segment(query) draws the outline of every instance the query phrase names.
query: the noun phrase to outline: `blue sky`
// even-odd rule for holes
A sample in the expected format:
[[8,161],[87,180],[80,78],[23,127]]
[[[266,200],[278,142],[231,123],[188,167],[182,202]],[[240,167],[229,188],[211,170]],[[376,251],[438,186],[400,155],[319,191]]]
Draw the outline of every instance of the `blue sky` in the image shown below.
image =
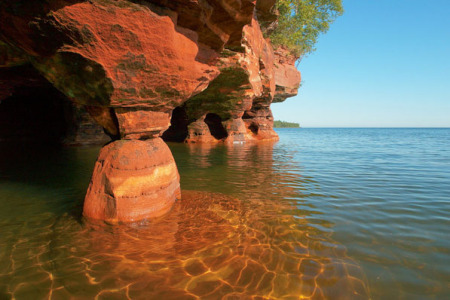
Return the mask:
[[345,13],[332,24],[330,30],[320,37],[316,46],[317,50],[302,60],[298,67],[302,74],[303,85],[299,90],[299,95],[279,104],[272,104],[274,119],[297,122],[304,127],[450,127],[450,0],[343,0]]

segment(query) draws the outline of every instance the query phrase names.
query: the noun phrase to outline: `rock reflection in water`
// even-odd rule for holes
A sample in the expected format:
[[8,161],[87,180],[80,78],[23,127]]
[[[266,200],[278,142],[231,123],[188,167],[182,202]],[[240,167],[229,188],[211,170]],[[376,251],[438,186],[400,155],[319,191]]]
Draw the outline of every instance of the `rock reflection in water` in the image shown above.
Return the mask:
[[310,223],[306,217],[312,214],[311,207],[302,210],[301,180],[284,171],[282,165],[274,169],[271,145],[249,145],[241,148],[220,146],[216,147],[190,147],[182,149],[191,153],[179,165],[182,178],[191,170],[197,177],[188,177],[185,186],[193,185],[188,180],[202,179],[212,190],[229,189],[227,195],[216,192],[183,191],[181,199],[165,217],[139,224],[115,226],[79,221],[71,212],[58,216],[43,213],[20,226],[13,222],[2,222],[2,231],[10,234],[1,238],[0,275],[0,296],[21,299],[39,298],[62,299],[81,299],[97,297],[101,299],[295,299],[303,298],[322,299],[368,299],[368,293],[362,271],[347,255],[344,248],[333,241],[330,231],[320,229],[334,226],[321,220],[322,227]]
[[[226,195],[204,192],[184,191],[183,200],[178,202],[170,213],[164,217],[145,224],[113,227],[88,223],[82,225],[67,216],[49,224],[35,239],[17,241],[10,250],[10,272],[2,276],[2,282],[8,281],[7,293],[19,298],[35,297],[37,286],[44,298],[50,292],[52,299],[101,296],[107,299],[113,297],[152,299],[187,299],[191,298],[216,299],[229,299],[256,296],[267,298],[295,297],[316,298],[330,297],[357,298],[367,298],[362,272],[345,256],[345,252],[329,241],[311,239],[306,232],[298,231],[291,217],[274,218],[271,222],[261,220],[259,211],[249,211],[241,202]],[[34,262],[27,265],[15,264],[28,256]],[[49,242],[40,244],[43,238]],[[50,241],[45,235],[52,235]]]

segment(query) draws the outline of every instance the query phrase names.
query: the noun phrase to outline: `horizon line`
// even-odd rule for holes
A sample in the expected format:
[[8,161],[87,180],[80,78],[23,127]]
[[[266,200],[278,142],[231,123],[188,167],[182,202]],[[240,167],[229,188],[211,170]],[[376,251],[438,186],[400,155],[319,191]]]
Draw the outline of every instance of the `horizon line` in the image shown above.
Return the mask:
[[402,129],[402,128],[406,129],[410,128],[411,129],[420,129],[418,128],[427,129],[450,129],[450,126],[422,126],[418,127],[410,126],[301,126],[299,127],[274,127],[274,129],[285,128],[387,128],[385,129],[393,128],[397,128]]

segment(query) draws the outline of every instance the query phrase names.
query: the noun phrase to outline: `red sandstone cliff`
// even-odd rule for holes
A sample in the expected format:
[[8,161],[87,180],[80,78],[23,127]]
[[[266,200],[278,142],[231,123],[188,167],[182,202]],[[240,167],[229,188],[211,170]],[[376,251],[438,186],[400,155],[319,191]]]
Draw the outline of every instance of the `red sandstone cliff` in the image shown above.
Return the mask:
[[[17,107],[23,106],[50,107],[56,123],[27,135],[31,136],[50,130],[55,137],[75,136],[71,141],[95,137],[98,133],[93,122],[98,122],[113,141],[101,150],[85,200],[84,213],[89,218],[106,220],[110,222],[132,222],[164,214],[179,195],[179,176],[171,152],[161,139],[191,142],[239,142],[277,139],[269,105],[295,95],[300,82],[300,74],[294,66],[295,60],[284,49],[273,50],[269,40],[265,40],[258,19],[267,31],[277,18],[272,8],[275,0],[175,0],[130,1],[122,0],[49,0],[44,3],[2,0],[0,4],[0,99],[0,116],[10,116],[0,123],[5,129],[14,119],[25,117]],[[29,115],[35,116],[50,109],[46,108]],[[92,131],[88,135],[79,134],[80,129]],[[17,130],[16,135],[21,136],[24,130]],[[0,135],[8,133],[4,129]]]

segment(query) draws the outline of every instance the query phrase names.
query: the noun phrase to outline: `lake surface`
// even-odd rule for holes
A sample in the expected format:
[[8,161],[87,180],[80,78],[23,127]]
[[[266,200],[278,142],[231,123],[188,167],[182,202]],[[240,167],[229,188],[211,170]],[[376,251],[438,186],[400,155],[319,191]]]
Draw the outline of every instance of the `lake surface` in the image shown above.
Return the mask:
[[87,299],[96,297],[101,299],[289,299],[444,299],[450,296],[450,129],[277,129],[281,140],[276,143],[245,144],[209,146],[170,144],[180,172],[183,197],[165,217],[135,225],[110,227],[87,223],[81,217],[83,200],[99,147],[57,148],[17,145],[0,145],[0,299]]

